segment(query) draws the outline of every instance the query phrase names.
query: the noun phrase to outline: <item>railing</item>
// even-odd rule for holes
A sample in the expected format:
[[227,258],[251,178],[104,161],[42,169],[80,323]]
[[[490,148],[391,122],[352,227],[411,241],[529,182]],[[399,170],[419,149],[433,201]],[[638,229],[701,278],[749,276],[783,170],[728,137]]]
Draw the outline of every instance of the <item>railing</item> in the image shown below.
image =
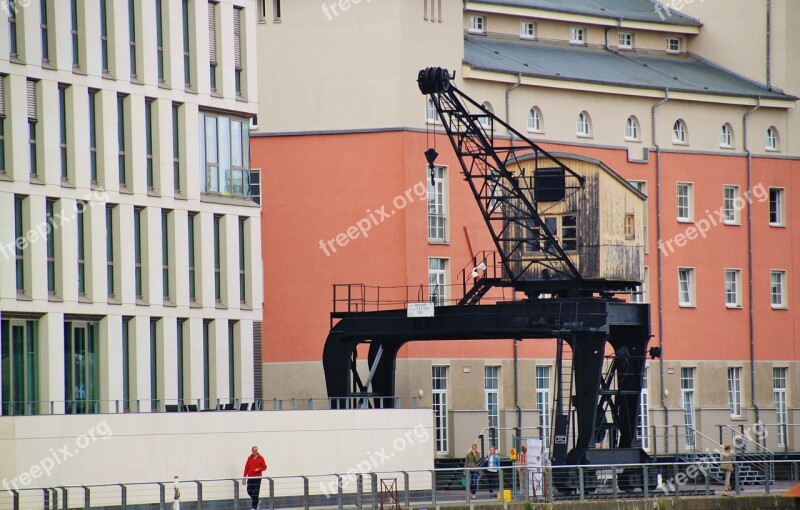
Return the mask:
[[[483,468],[471,469],[457,468],[426,470],[357,472],[353,469],[344,474],[262,477],[260,492],[262,509],[300,508],[377,509],[388,495],[386,487],[396,487],[397,503],[404,508],[466,505],[503,505],[505,501],[530,502],[549,502],[563,500],[647,498],[669,495],[713,495],[722,491],[722,486],[707,476],[708,463],[688,463],[573,466],[501,466],[496,475]],[[174,481],[150,481],[150,482],[26,488],[14,487],[0,493],[0,510],[23,510],[69,508],[98,509],[107,508],[167,510],[174,497]],[[204,510],[245,510],[251,506],[241,477],[220,479],[178,481],[181,508]],[[772,461],[777,478],[774,484],[744,485],[739,476],[740,462],[735,461],[733,484],[736,495],[756,495],[778,493],[794,484],[800,475],[800,461]]]
[[[335,399],[327,398],[283,398],[261,399],[232,399],[224,398],[212,400],[201,399],[167,400],[154,400],[144,399],[128,401],[118,400],[103,400],[83,401],[86,405],[78,407],[64,401],[42,401],[28,402],[24,408],[20,407],[17,402],[8,402],[8,406],[3,406],[0,419],[4,416],[32,416],[55,415],[103,414],[153,413],[165,413],[249,411],[316,410],[341,409],[341,399]],[[379,408],[418,409],[422,398],[418,396],[379,397],[369,397]],[[16,413],[12,411],[22,409],[24,413]],[[333,400],[337,401],[336,405],[332,405]],[[355,405],[351,408],[361,408]]]

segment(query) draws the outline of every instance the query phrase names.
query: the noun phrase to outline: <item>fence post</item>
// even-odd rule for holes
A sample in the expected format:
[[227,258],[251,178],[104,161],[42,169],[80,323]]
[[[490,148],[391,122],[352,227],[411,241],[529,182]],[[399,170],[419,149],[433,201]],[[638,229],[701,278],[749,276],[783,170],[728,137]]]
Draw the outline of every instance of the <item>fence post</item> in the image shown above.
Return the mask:
[[465,468],[465,487],[466,491],[465,496],[465,501],[470,504],[471,495],[473,490],[471,485],[472,477],[472,473],[469,468]]
[[503,503],[504,507],[506,506],[504,490],[504,478],[505,474],[502,467],[498,467],[498,479],[499,477],[498,494],[500,499]]
[[197,488],[197,498],[198,510],[202,510],[203,506],[202,486],[202,482],[198,480],[197,482],[196,480]]
[[376,473],[370,473],[371,482],[372,488],[371,486],[372,500],[372,509],[377,510],[379,501],[378,500],[378,478]]
[[239,500],[240,494],[239,481],[235,479],[233,479],[234,490],[233,491],[234,495],[234,499],[233,506],[234,510],[238,510],[239,506]]
[[60,486],[62,493],[62,497],[63,507],[65,510],[69,508],[68,505],[68,490],[66,487],[62,486],[61,488]]
[[707,471],[705,473],[704,471],[705,489],[705,494],[706,496],[710,495],[710,477]]
[[618,494],[617,479],[618,479],[617,472],[617,466],[613,465],[615,466],[612,466],[612,481],[611,479],[612,487],[612,491],[613,497],[615,500],[618,498]]
[[91,506],[90,495],[90,491],[89,487],[86,486],[82,486],[84,490],[84,504],[85,510],[90,510]]
[[578,466],[579,482],[579,498],[581,501],[585,499],[585,488],[584,473],[584,469],[582,466]]
[[363,508],[363,481],[362,474],[358,473],[356,476],[357,489],[356,500],[356,507],[360,510]]
[[338,475],[335,475],[337,479],[337,498],[338,508],[341,510],[343,509],[343,488],[342,479],[341,475],[336,474]]
[[275,506],[274,499],[275,499],[274,480],[271,478],[266,478],[268,479],[269,489],[270,510],[275,510]]
[[404,501],[406,509],[410,509],[410,489],[409,484],[410,478],[407,472],[403,471],[404,483],[405,490],[404,493]]
[[649,479],[649,469],[646,464],[642,466],[643,472],[643,494],[645,499],[650,498]]
[[303,483],[303,506],[305,510],[309,510],[309,481],[307,476],[301,476]]
[[735,461],[733,466],[734,468],[735,489],[735,493],[737,496],[740,495],[741,490],[740,477],[740,467]]
[[163,483],[162,482],[158,482],[157,484],[159,488],[159,506],[160,510],[164,510],[165,508],[165,487]]
[[432,497],[432,508],[437,508],[436,487],[436,473],[434,470],[430,470],[431,474],[432,487],[431,491]]
[[126,510],[127,506],[127,487],[123,484],[119,484],[121,488],[121,495],[120,493],[121,501],[121,508],[122,510]]
[[18,491],[13,489],[11,490],[12,496],[12,510],[18,510],[20,509],[19,496]]

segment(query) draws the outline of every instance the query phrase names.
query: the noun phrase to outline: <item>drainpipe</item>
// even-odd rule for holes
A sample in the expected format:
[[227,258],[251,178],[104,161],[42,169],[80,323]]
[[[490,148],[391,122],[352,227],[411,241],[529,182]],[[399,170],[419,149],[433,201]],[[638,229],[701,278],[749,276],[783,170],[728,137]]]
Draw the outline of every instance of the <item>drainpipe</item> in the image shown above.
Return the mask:
[[766,3],[766,84],[768,89],[771,90],[771,41],[771,0],[767,0]]
[[[658,308],[658,315],[659,323],[658,327],[659,347],[662,353],[659,358],[660,392],[660,402],[663,412],[665,429],[664,446],[665,454],[668,450],[668,443],[669,411],[665,399],[664,368],[663,319],[663,274],[661,245],[657,244]],[[660,148],[657,138],[657,109],[664,104],[669,101],[669,91],[667,87],[664,91],[664,98],[652,107],[652,141],[656,151],[656,229],[658,244],[661,239],[661,181]]]
[[[521,436],[522,420],[522,411],[519,402],[518,367],[518,342],[522,339],[513,338],[513,360],[514,382],[514,404],[517,421],[517,425],[515,433],[517,438]],[[516,83],[509,87],[505,93],[505,111],[506,123],[511,125],[510,114],[510,95],[521,83],[521,73],[518,73]],[[509,130],[510,142],[510,146],[514,146],[514,133]]]
[[[760,422],[760,412],[756,403],[755,392],[755,347],[754,324],[753,281],[753,243],[752,220],[752,204],[748,201],[747,209],[748,213],[747,225],[748,243],[748,271],[749,275],[748,282],[749,335],[751,403],[754,410],[756,423]],[[744,148],[747,158],[747,189],[748,197],[752,198],[752,154],[749,149],[748,138],[748,119],[751,114],[761,108],[761,96],[757,97],[757,105],[746,113],[743,118],[743,124]]]
[[[516,88],[520,86],[521,82],[521,73],[518,73],[516,77],[517,79],[516,83],[511,86],[506,90],[505,95],[505,119],[507,124],[511,125],[510,116],[510,95]],[[512,146],[514,141],[514,135],[512,131],[508,130],[508,133],[510,137],[510,141]]]

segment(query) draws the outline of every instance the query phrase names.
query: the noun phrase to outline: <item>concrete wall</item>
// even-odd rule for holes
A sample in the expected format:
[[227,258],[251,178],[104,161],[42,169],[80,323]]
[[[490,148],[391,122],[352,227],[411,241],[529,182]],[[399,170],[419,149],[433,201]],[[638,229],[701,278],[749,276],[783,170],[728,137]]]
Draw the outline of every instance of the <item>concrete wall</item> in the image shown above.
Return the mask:
[[[368,471],[425,470],[433,468],[432,414],[430,410],[342,410],[338,411],[286,411],[64,416],[6,417],[0,423],[0,485],[23,488],[71,485],[110,484],[150,481],[171,481],[176,474],[182,480],[232,478],[241,476],[252,445],[257,445],[269,465],[265,476],[274,477],[346,473],[350,470]],[[282,493],[303,491],[298,479],[292,484],[280,485]],[[50,466],[49,474],[42,472],[41,467]],[[311,491],[317,493],[316,484],[312,484]]]

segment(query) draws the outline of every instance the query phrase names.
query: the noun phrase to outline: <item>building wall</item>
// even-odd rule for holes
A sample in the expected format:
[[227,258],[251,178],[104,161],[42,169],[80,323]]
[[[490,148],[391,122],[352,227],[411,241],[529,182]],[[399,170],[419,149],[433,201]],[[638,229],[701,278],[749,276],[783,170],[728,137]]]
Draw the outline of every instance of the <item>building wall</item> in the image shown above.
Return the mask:
[[[4,131],[5,172],[0,175],[0,239],[3,261],[0,265],[0,318],[4,324],[27,324],[35,329],[36,368],[31,385],[38,385],[38,394],[21,399],[39,401],[34,408],[7,408],[20,395],[6,394],[6,379],[21,380],[22,374],[10,372],[8,337],[3,354],[5,414],[77,412],[69,394],[70,355],[65,350],[65,324],[90,323],[97,331],[95,362],[98,399],[88,411],[149,410],[154,395],[160,408],[178,403],[179,329],[183,336],[183,385],[186,401],[249,401],[253,400],[253,324],[261,319],[262,296],[260,207],[247,197],[204,192],[205,175],[196,141],[204,136],[197,117],[208,111],[246,121],[257,112],[257,82],[255,46],[256,13],[254,0],[223,0],[217,7],[218,90],[210,90],[208,10],[205,2],[188,2],[188,80],[184,75],[183,30],[183,14],[181,2],[162,2],[163,75],[159,77],[156,3],[134,2],[134,45],[130,45],[128,2],[107,2],[108,69],[103,69],[99,2],[77,2],[76,27],[78,65],[73,64],[70,2],[46,2],[49,60],[43,63],[40,2],[17,5],[17,57],[0,59],[5,104]],[[35,124],[38,175],[32,177],[26,81],[35,80],[37,118]],[[241,11],[241,91],[236,91],[233,15]],[[83,202],[85,292],[79,290],[79,202]],[[190,215],[194,215],[194,273],[196,296],[190,296],[190,253],[188,228]],[[9,23],[0,24],[0,55],[10,55]],[[17,289],[15,242],[22,246],[22,289]],[[15,197],[22,200],[22,237],[15,231]],[[94,90],[96,144],[93,146],[89,102]],[[53,200],[55,218],[48,222],[44,214],[47,200]],[[48,230],[53,237],[52,270],[48,270]],[[108,280],[109,245],[113,256],[113,277]],[[215,222],[218,226],[219,257],[215,257]],[[240,296],[240,269],[244,270],[244,300]],[[214,275],[218,268],[221,285],[216,297]],[[140,255],[133,226],[140,225]],[[59,96],[60,86],[65,89],[63,116]],[[88,390],[76,381],[74,394]],[[131,66],[130,49],[134,48],[136,69]],[[110,210],[110,243],[105,211]],[[97,176],[90,175],[95,153]],[[141,269],[141,289],[137,289],[138,265]],[[53,288],[48,287],[48,273],[52,272]],[[148,183],[148,164],[154,177]],[[126,355],[128,384],[124,381]],[[62,122],[67,137],[62,143]],[[126,386],[131,391],[123,403]]]
[[[22,490],[38,487],[78,486],[172,480],[175,475],[183,482],[184,499],[192,499],[195,487],[191,480],[221,480],[241,477],[251,446],[258,446],[268,465],[265,477],[309,476],[311,494],[322,494],[332,477],[318,476],[349,472],[430,470],[432,466],[432,415],[430,410],[416,410],[334,411],[288,411],[197,413],[80,416],[16,417],[4,418],[4,430],[0,438],[0,451],[4,460],[0,469],[0,478],[7,487],[21,489],[23,501],[41,498],[41,490]],[[205,482],[204,501],[232,497],[232,483]],[[158,491],[139,486],[128,488],[128,503],[158,502]],[[302,494],[303,486],[299,479],[289,483],[280,479],[274,484],[277,496]],[[101,488],[92,488],[92,498],[111,502],[119,492]],[[413,476],[414,488],[422,488],[431,478]],[[356,486],[345,477],[346,492],[352,492]],[[49,472],[33,471],[32,466],[50,466]],[[70,492],[70,499],[83,498],[83,491]],[[0,500],[10,502],[10,493],[3,490]]]
[[[765,102],[748,117],[746,138],[744,116],[758,105],[759,99],[675,93],[653,113],[653,107],[664,99],[664,91],[638,89],[523,77],[519,87],[515,76],[494,74],[459,66],[461,31],[447,29],[426,38],[427,51],[399,75],[387,75],[364,89],[338,85],[337,103],[347,105],[348,115],[332,115],[324,108],[308,123],[322,94],[303,90],[303,104],[290,93],[290,84],[277,79],[278,87],[262,94],[262,104],[285,96],[294,102],[290,110],[275,110],[253,141],[253,158],[265,170],[265,192],[282,214],[264,217],[265,286],[290,290],[302,273],[303,288],[265,301],[265,333],[264,366],[266,396],[318,396],[324,392],[320,355],[330,324],[332,284],[341,282],[426,287],[428,257],[448,257],[450,283],[458,283],[459,272],[477,252],[494,248],[447,140],[435,124],[423,124],[424,101],[390,102],[380,109],[388,119],[382,124],[375,123],[371,93],[421,99],[413,79],[418,68],[431,63],[457,70],[456,85],[478,101],[488,101],[496,113],[524,133],[531,106],[542,109],[544,131],[530,134],[548,150],[578,154],[602,161],[625,179],[647,183],[646,301],[651,303],[652,344],[664,346],[664,412],[661,408],[661,363],[650,361],[650,422],[658,427],[682,425],[680,367],[697,367],[697,428],[713,438],[719,424],[740,424],[728,412],[727,367],[741,367],[743,419],[752,422],[756,417],[750,386],[750,305],[748,254],[748,215],[752,209],[753,265],[753,346],[759,419],[774,424],[772,366],[787,368],[789,424],[797,413],[798,322],[792,310],[798,296],[791,286],[799,257],[791,247],[797,214],[790,195],[798,165],[792,102]],[[458,342],[415,342],[400,349],[397,376],[397,395],[416,395],[423,389],[423,405],[430,405],[431,365],[449,365],[452,378],[448,390],[453,438],[446,455],[459,457],[486,425],[482,364],[498,364],[502,366],[501,427],[514,427],[511,340]],[[426,236],[426,209],[420,199],[364,234],[360,233],[328,256],[320,247],[402,193],[427,176],[422,152],[434,145],[447,169],[448,243],[429,243]],[[534,365],[554,359],[554,342],[524,342],[520,346],[520,398],[524,424],[536,423]],[[698,226],[722,205],[723,185],[737,185],[741,194],[748,189],[748,150],[755,193],[735,225],[711,225],[704,238],[686,229]],[[380,58],[355,53],[337,57],[343,65],[376,61],[389,66],[400,43],[388,36],[372,48]],[[325,33],[341,21],[384,14],[376,5],[361,4],[331,20],[309,15],[309,25]],[[786,227],[769,225],[769,201],[763,193],[773,186],[786,189]],[[694,306],[678,305],[678,267],[694,267],[697,280]],[[770,270],[787,270],[788,310],[770,306]],[[676,188],[679,181],[693,184],[694,222],[682,222],[677,219]],[[725,269],[741,269],[740,306],[725,307]],[[690,37],[690,50],[714,62],[725,49],[705,50],[698,40],[728,38],[719,28]],[[312,55],[300,65],[269,59],[261,71],[263,76],[304,69],[305,63],[327,69],[331,62],[318,63]],[[363,33],[354,29],[324,48],[332,59],[336,48],[346,48]],[[576,118],[584,110],[593,120],[590,138],[576,135]],[[639,141],[625,141],[625,121],[634,114],[640,123]],[[766,150],[763,136],[771,125],[780,131],[779,151]],[[686,121],[688,144],[674,144],[672,130],[677,118]],[[287,194],[307,168],[324,168],[304,184],[302,193]],[[720,127],[727,122],[733,129],[733,148],[720,147]],[[259,35],[265,39],[291,27],[287,18],[277,28],[268,21]],[[414,23],[424,23],[419,13],[400,32],[420,36]],[[467,23],[464,14],[445,0],[445,13],[454,8],[461,23]],[[674,27],[666,27],[663,34],[645,36],[653,45]],[[518,24],[501,17],[511,33],[518,33]],[[786,37],[776,42],[776,51],[792,42]],[[795,79],[785,87],[789,94],[797,87]],[[741,5],[739,17],[755,7]],[[284,248],[276,249],[269,239],[278,239]],[[540,28],[554,27],[558,22],[541,23]],[[458,371],[471,364],[470,375]]]

